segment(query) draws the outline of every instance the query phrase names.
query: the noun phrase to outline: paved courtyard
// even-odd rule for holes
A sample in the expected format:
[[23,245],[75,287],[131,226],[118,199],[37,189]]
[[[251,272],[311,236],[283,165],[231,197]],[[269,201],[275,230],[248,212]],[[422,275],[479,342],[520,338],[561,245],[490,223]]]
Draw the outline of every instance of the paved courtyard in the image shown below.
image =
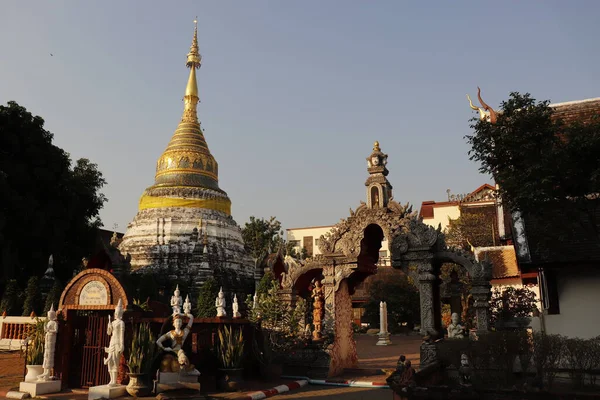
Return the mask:
[[420,361],[420,352],[419,350],[422,339],[420,335],[395,335],[391,336],[392,345],[386,346],[377,346],[378,337],[363,334],[354,336],[356,342],[359,361],[358,367],[364,369],[395,369],[397,361],[400,355],[404,354],[411,363],[414,368],[418,368]]
[[392,400],[392,391],[388,389],[356,388],[342,387],[308,385],[308,386],[272,397],[268,399],[277,400],[308,399],[313,400],[320,400],[322,399],[335,400]]

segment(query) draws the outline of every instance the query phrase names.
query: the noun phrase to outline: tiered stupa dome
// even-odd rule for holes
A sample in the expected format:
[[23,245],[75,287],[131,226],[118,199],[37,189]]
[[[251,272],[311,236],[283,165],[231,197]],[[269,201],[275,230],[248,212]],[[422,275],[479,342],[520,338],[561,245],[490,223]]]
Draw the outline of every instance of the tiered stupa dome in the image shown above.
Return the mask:
[[131,266],[133,271],[165,273],[172,279],[191,279],[195,287],[212,275],[215,268],[219,267],[238,271],[241,275],[251,279],[254,273],[253,264],[244,249],[240,228],[231,216],[231,202],[226,193],[218,187],[218,164],[208,148],[197,114],[198,93],[196,70],[200,68],[202,60],[198,47],[196,26],[186,65],[190,70],[184,97],[184,111],[180,122],[165,150],[157,161],[154,185],[146,189],[140,200],[138,213],[129,225],[119,248],[123,254],[128,253],[131,257]]

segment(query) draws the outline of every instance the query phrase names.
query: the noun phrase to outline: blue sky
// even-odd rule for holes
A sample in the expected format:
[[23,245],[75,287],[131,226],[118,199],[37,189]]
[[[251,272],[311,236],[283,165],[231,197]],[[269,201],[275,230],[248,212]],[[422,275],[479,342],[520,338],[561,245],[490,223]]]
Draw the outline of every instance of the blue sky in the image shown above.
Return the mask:
[[62,1],[1,2],[0,7],[0,103],[14,100],[46,120],[46,128],[55,134],[55,144],[67,150],[73,158],[86,157],[98,164],[108,183],[103,191],[109,199],[100,216],[108,229],[117,223],[121,232],[135,215],[142,191],[153,183],[155,164],[177,126],[183,107],[182,98],[187,78],[185,62],[193,31],[193,18],[198,15],[200,48],[204,62],[199,74],[199,114],[211,152],[219,163],[220,185],[231,197],[233,216],[241,226],[251,214],[260,217],[277,216],[285,227],[334,224],[365,198],[366,160],[376,139],[389,157],[390,178],[396,200],[419,207],[422,200],[445,200],[447,188],[456,193],[469,192],[488,180],[467,157],[468,147],[463,137],[470,133],[469,120],[475,114],[469,109],[465,94],[475,97],[478,84],[487,103],[496,107],[511,91],[530,92],[536,98],[558,102],[600,97],[599,1],[505,1],[501,2],[447,1],[223,1]]

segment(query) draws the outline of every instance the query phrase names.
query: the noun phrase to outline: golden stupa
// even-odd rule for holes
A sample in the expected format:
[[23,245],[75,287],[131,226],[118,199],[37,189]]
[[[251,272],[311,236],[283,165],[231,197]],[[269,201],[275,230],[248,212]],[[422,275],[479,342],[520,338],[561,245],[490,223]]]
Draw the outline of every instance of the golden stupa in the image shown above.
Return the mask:
[[221,191],[218,185],[218,164],[208,148],[197,114],[197,106],[199,99],[196,75],[196,70],[201,67],[202,58],[199,52],[197,36],[197,21],[194,21],[196,25],[192,42],[186,64],[190,71],[184,97],[184,111],[180,122],[164,152],[158,159],[156,167],[155,184],[146,191],[140,200],[139,209],[166,207],[197,207],[214,209],[230,214],[231,202],[226,196],[212,199],[190,199],[156,196],[148,192],[155,188],[200,187]]
[[[190,70],[184,97],[184,111],[176,130],[164,151],[157,161],[154,184],[145,190],[139,202],[138,213],[128,226],[119,248],[122,253],[131,256],[131,270],[152,272],[165,279],[174,280],[189,277],[193,286],[197,287],[219,267],[238,272],[242,281],[246,279],[254,279],[253,263],[245,251],[240,228],[231,216],[231,202],[227,195],[218,185],[218,164],[208,148],[197,114],[199,99],[196,72],[201,66],[202,59],[198,47],[197,21],[193,21],[196,25],[186,65]],[[207,254],[211,254],[212,265],[208,265]]]

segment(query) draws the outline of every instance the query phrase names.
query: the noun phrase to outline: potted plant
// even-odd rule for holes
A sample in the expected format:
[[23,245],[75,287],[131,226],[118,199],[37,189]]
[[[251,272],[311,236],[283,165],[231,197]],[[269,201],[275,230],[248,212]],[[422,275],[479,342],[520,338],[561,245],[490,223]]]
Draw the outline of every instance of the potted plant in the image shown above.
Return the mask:
[[27,373],[25,377],[26,382],[36,381],[39,375],[43,373],[44,342],[45,336],[44,327],[46,321],[38,318],[29,328],[28,336],[26,340],[26,363]]
[[126,389],[129,394],[134,397],[142,397],[147,396],[150,392],[150,388],[146,383],[146,379],[148,371],[152,364],[154,358],[155,348],[155,338],[148,323],[143,323],[136,326],[133,333],[127,365],[129,369],[129,382]]
[[244,342],[243,333],[241,328],[235,330],[231,327],[224,326],[218,330],[219,342],[216,347],[217,355],[219,366],[219,370],[223,375],[218,381],[219,389],[227,391],[237,391],[242,378],[243,369],[242,364],[244,352]]

